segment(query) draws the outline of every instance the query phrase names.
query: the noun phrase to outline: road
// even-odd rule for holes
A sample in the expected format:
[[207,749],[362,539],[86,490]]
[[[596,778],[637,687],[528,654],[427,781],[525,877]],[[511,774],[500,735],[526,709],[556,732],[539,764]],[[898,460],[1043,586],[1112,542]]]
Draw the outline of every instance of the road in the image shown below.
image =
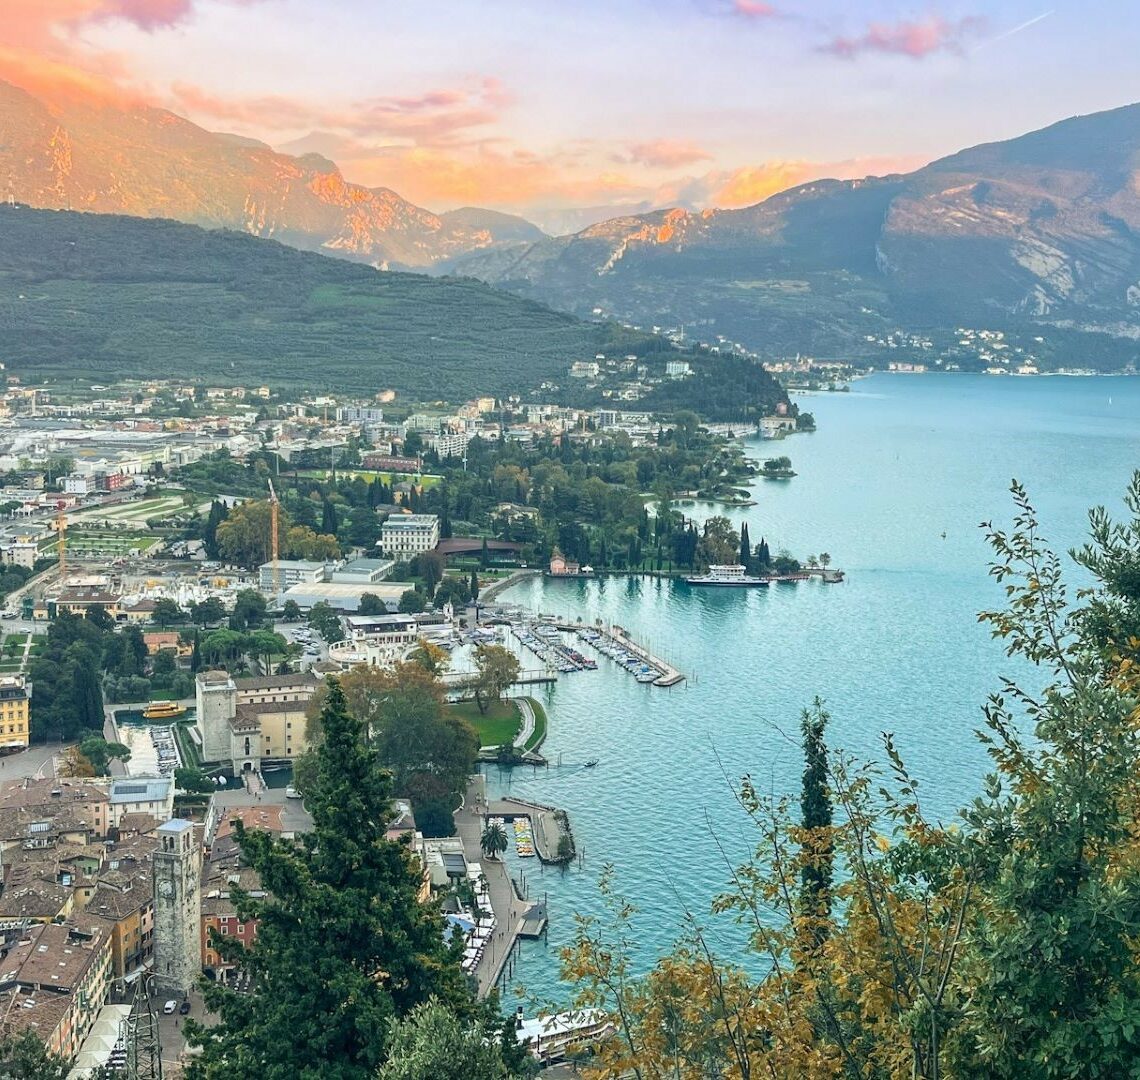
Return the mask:
[[17,753],[0,757],[0,784],[27,777],[38,778],[47,778],[55,775],[55,759],[68,744],[52,743],[44,745],[36,745]]

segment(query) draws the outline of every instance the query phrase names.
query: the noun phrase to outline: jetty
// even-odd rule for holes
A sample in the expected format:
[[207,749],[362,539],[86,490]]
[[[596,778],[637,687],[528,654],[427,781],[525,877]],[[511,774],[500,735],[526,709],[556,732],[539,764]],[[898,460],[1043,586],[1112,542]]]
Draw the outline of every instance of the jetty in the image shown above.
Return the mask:
[[[608,629],[566,625],[563,629],[572,630],[583,640],[631,671],[639,681],[661,687],[671,687],[685,680],[685,676],[678,669],[634,640],[626,629],[613,623]],[[632,663],[627,663],[624,658],[632,658]]]

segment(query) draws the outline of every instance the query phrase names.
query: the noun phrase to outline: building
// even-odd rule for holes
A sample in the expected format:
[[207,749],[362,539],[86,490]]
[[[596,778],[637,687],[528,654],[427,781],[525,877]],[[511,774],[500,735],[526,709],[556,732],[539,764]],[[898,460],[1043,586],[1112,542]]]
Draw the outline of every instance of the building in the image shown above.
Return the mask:
[[692,374],[692,370],[691,366],[688,362],[679,360],[669,360],[666,364],[665,372],[667,377],[673,379],[682,379]]
[[385,555],[398,561],[407,561],[419,554],[434,549],[440,540],[440,519],[434,514],[400,514],[390,516],[381,527],[380,547]]
[[576,561],[567,559],[556,547],[552,553],[549,565],[549,575],[554,576],[573,576],[580,574],[580,564]]
[[120,610],[121,594],[112,592],[96,586],[64,589],[55,599],[48,601],[48,614],[51,619],[64,612],[78,616],[85,616],[89,610],[100,608],[113,619],[117,618]]
[[434,416],[426,414],[412,414],[407,418],[406,426],[409,431],[426,432],[439,432],[441,424],[441,418],[438,416]]
[[201,972],[201,907],[199,854],[191,822],[175,818],[157,829],[158,846],[153,855],[154,907],[154,975],[159,988],[165,992],[186,995],[197,982]]
[[29,710],[30,688],[22,674],[0,676],[0,752],[7,752],[25,749],[29,744]]
[[329,579],[332,583],[347,584],[373,584],[384,580],[394,566],[394,562],[390,560],[359,558],[346,563],[332,572]]
[[362,461],[363,468],[371,470],[401,473],[418,474],[422,473],[422,459],[418,457],[408,457],[377,453],[363,454]]
[[201,915],[202,967],[224,983],[233,963],[223,958],[213,945],[212,935],[235,939],[248,948],[256,938],[258,925],[256,920],[239,920],[232,891],[236,885],[253,897],[265,896],[258,874],[243,863],[241,853],[233,838],[233,822],[238,819],[246,829],[256,829],[279,836],[283,833],[282,808],[277,805],[229,808],[218,815],[218,827],[210,846],[209,857],[203,868]]
[[424,445],[437,453],[440,459],[465,455],[470,437],[467,433],[454,433],[442,432],[437,434],[430,434],[424,437]]
[[384,411],[381,407],[358,406],[341,406],[336,409],[335,417],[338,422],[349,423],[362,423],[371,424],[382,423],[384,419]]
[[173,812],[174,780],[170,776],[142,776],[117,777],[110,780],[108,793],[109,801],[109,828],[118,829],[123,819],[129,815],[143,814],[159,821],[167,820]]
[[5,939],[0,967],[0,1030],[6,1036],[32,1031],[49,1051],[69,1059],[75,1056],[107,1000],[111,977],[111,953],[109,936],[98,918],[85,920],[82,915],[60,924],[45,925],[13,933]]
[[59,839],[64,833],[80,837],[79,843],[107,839],[111,821],[109,782],[105,780],[62,778],[35,779],[24,777],[6,786],[0,793],[0,853],[14,846],[27,846],[21,839],[39,835]]
[[85,919],[96,917],[104,920],[110,937],[112,972],[115,978],[122,979],[151,962],[154,946],[154,884],[152,856],[158,842],[154,834],[144,837],[137,837],[122,848],[114,850],[95,876],[95,884],[82,908]]
[[569,372],[570,377],[575,378],[594,378],[598,376],[601,368],[597,362],[589,361],[577,361],[571,364]]
[[225,671],[206,671],[198,674],[196,681],[196,702],[203,761],[228,763],[236,774],[245,771],[259,772],[264,762],[289,762],[308,749],[306,733],[306,710],[320,682],[310,672],[297,675],[277,675],[235,680]]
[[0,554],[4,563],[32,569],[40,556],[39,547],[35,541],[26,539],[17,539],[8,544]]
[[63,493],[85,496],[93,493],[99,488],[96,476],[91,474],[72,473],[63,478]]
[[274,564],[270,562],[259,566],[259,587],[262,592],[279,592],[295,585],[325,581],[327,572],[326,563],[303,560],[279,560],[276,565],[276,583],[274,579]]

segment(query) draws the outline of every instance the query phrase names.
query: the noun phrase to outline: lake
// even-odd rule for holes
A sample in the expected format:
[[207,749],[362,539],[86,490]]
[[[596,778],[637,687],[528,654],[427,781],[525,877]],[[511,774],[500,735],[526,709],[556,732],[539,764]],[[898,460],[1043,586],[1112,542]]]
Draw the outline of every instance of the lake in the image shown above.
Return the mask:
[[[756,481],[756,505],[725,512],[735,522],[748,521],[751,539],[802,557],[826,550],[848,577],[843,584],[802,583],[759,590],[705,589],[643,577],[563,582],[535,578],[511,589],[502,599],[573,619],[617,621],[690,677],[671,691],[641,684],[601,656],[598,671],[565,676],[545,696],[551,730],[543,752],[562,768],[491,775],[492,788],[567,808],[583,861],[581,868],[543,871],[534,859],[514,864],[526,875],[531,896],[549,897],[549,941],[523,944],[514,981],[544,999],[563,1000],[569,990],[558,979],[558,947],[571,938],[573,913],[601,911],[595,880],[604,863],[614,864],[617,888],[637,904],[642,966],[670,948],[686,906],[703,917],[729,877],[725,859],[741,859],[756,840],[731,795],[729,781],[749,772],[764,791],[799,792],[798,714],[819,694],[832,714],[830,744],[881,761],[880,733],[890,731],[917,778],[927,811],[948,817],[977,792],[988,762],[974,735],[986,696],[999,688],[999,675],[1024,673],[976,621],[978,611],[1002,605],[1002,590],[987,575],[989,553],[979,522],[1009,523],[1013,513],[1007,487],[1014,476],[1028,486],[1049,541],[1062,550],[1082,541],[1088,506],[1098,502],[1121,516],[1124,487],[1140,461],[1140,379],[876,375],[855,383],[848,394],[804,396],[798,402],[817,416],[819,431],[776,442],[750,441],[750,456],[789,456],[798,475],[790,481]],[[713,936],[725,952],[740,960],[737,932],[716,923]],[[681,509],[700,518],[720,508],[692,504]]]

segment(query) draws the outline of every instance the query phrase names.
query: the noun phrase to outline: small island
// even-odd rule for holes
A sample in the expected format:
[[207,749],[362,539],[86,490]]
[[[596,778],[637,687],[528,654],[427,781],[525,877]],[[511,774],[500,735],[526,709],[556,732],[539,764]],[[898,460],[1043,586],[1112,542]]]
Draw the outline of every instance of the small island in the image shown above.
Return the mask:
[[791,460],[786,455],[768,459],[763,462],[759,475],[763,478],[770,480],[783,480],[792,478],[797,475],[791,466]]

